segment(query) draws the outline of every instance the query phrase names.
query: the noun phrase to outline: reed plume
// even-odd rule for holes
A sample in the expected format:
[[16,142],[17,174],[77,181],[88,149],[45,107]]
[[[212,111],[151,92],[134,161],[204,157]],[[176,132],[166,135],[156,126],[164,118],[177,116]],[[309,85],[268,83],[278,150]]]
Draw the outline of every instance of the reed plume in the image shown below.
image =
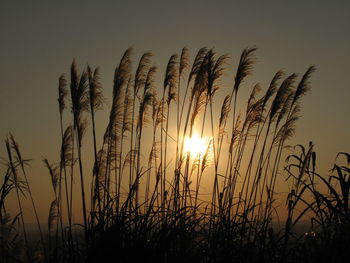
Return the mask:
[[67,81],[64,74],[62,74],[59,78],[59,84],[58,88],[59,98],[58,96],[59,110],[61,116],[63,111],[66,107],[66,101],[68,93],[67,86]]
[[[61,213],[60,211],[59,192],[60,175],[58,169],[58,167],[56,166],[51,165],[48,160],[44,157],[43,161],[49,172],[54,193],[55,198],[54,199],[51,203],[49,211],[48,221],[48,225],[49,237],[50,238],[51,233],[53,225],[54,225],[54,221],[56,221],[55,244],[56,248],[58,245],[58,241],[59,221],[58,219]],[[56,257],[56,252],[55,255]]]
[[[139,91],[145,83],[145,80],[149,66],[150,60],[153,55],[152,52],[148,51],[143,54],[140,59],[139,62],[134,78],[133,98],[132,101],[132,120],[135,120],[135,118],[136,98],[138,98],[138,93]],[[133,159],[130,160],[129,173],[129,189],[131,189],[134,181],[133,175],[134,173],[134,169],[132,165],[133,161]],[[130,151],[128,152],[133,153],[134,151],[134,121],[132,121],[131,126]],[[130,158],[133,158],[134,154],[130,154]]]
[[27,187],[19,178],[18,176],[18,172],[16,166],[14,162],[12,153],[9,139],[7,138],[6,137],[5,143],[8,157],[8,161],[7,165],[9,169],[11,172],[11,178],[13,182],[16,193],[16,197],[19,209],[20,217],[21,224],[22,228],[26,251],[27,253],[27,260],[29,260],[30,259],[28,247],[27,231],[25,225],[24,219],[22,202],[20,196],[20,192],[24,195],[25,195],[25,191]]
[[295,92],[291,106],[295,106],[293,105],[298,102],[302,96],[306,94],[311,88],[310,83],[310,78],[312,73],[315,72],[316,68],[315,66],[310,66],[304,74],[295,91]]
[[[87,70],[89,89],[89,105],[91,116],[93,136],[94,156],[94,172],[93,176],[95,176],[94,183],[96,183],[96,186],[99,190],[99,178],[97,178],[99,168],[97,167],[98,163],[97,154],[96,135],[95,120],[95,112],[98,110],[103,108],[104,98],[103,99],[102,87],[99,80],[100,79],[99,72],[99,68],[97,68],[93,71],[90,66],[87,66]],[[98,210],[100,216],[101,214],[101,198],[98,191],[97,201],[98,205]],[[91,209],[94,210],[96,205],[93,203]],[[92,202],[95,198],[91,198]],[[93,191],[90,192],[93,193]]]
[[87,84],[87,75],[85,71],[79,77],[77,69],[76,63],[74,59],[71,66],[71,81],[70,85],[72,108],[74,127],[76,135],[77,141],[77,146],[78,158],[80,175],[81,195],[83,212],[83,216],[85,239],[87,245],[88,239],[87,229],[88,225],[87,218],[87,212],[86,205],[84,180],[82,160],[81,151],[82,141],[85,129],[87,124],[85,119],[83,119],[83,112],[88,110]]
[[[163,154],[163,147],[161,147],[161,159],[160,161],[163,168],[162,171],[162,191],[161,189],[163,201],[162,202],[163,206],[163,210],[165,209],[166,195],[166,181],[167,153],[168,129],[168,122],[169,118],[170,106],[171,102],[176,99],[177,93],[176,89],[177,87],[178,73],[179,75],[178,69],[177,63],[178,65],[178,55],[174,53],[169,59],[166,69],[163,86],[163,91],[162,100],[165,101],[165,93],[168,88],[168,95],[166,101],[167,106],[166,113],[166,120],[164,150]],[[163,145],[163,122],[161,122],[161,145]],[[162,106],[162,115],[164,115],[164,103]]]
[[39,231],[41,242],[44,251],[44,255],[46,252],[43,235],[40,224],[39,218],[31,190],[25,169],[25,164],[27,164],[29,160],[27,160],[23,159],[20,151],[18,143],[15,140],[12,134],[10,132],[10,135],[11,147],[15,154],[16,161],[21,168],[21,169],[24,179],[27,191],[28,191],[31,203],[34,213],[37,226]]
[[109,117],[109,122],[106,131],[107,139],[106,143],[108,148],[107,151],[107,159],[106,157],[107,166],[104,177],[105,180],[104,185],[105,188],[103,202],[105,208],[110,202],[110,198],[111,198],[109,194],[111,177],[112,165],[114,165],[115,187],[115,191],[117,195],[119,181],[117,180],[122,176],[117,173],[121,171],[118,167],[121,149],[120,147],[122,140],[123,129],[124,111],[124,106],[123,108],[124,100],[124,89],[128,84],[131,77],[132,62],[131,60],[132,48],[128,48],[124,53],[120,61],[119,66],[115,69],[114,73],[113,88],[113,93],[112,104]]
[[229,95],[227,95],[224,99],[221,109],[221,111],[219,121],[218,129],[219,133],[219,137],[223,136],[225,132],[224,129],[224,124],[226,121],[229,113],[231,109],[230,108],[230,104],[231,96]]

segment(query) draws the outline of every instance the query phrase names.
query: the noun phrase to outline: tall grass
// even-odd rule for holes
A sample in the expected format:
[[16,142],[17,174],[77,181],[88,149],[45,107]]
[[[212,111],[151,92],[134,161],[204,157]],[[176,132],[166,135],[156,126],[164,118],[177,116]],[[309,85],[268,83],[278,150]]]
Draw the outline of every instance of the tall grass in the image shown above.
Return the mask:
[[[145,52],[141,57],[134,73],[132,69],[132,48],[126,50],[114,72],[112,99],[108,122],[101,145],[97,145],[96,111],[102,109],[105,101],[98,68],[94,69],[89,66],[80,73],[74,60],[70,72],[70,114],[64,114],[68,100],[67,82],[63,74],[59,79],[59,108],[61,139],[60,159],[57,165],[44,161],[51,178],[54,195],[48,218],[48,255],[43,261],[65,261],[70,262],[118,259],[127,262],[139,258],[165,262],[223,262],[229,260],[245,262],[266,261],[273,262],[302,260],[306,248],[317,250],[316,245],[304,240],[302,250],[299,243],[295,244],[293,228],[303,218],[312,217],[313,238],[320,242],[318,236],[326,237],[329,241],[341,239],[340,229],[349,227],[349,167],[334,165],[335,175],[327,179],[316,173],[314,152],[311,144],[308,150],[302,147],[302,155],[291,155],[287,161],[295,160],[297,164],[288,164],[284,171],[281,167],[281,159],[285,156],[286,142],[293,136],[301,107],[301,99],[310,89],[310,78],[315,69],[312,65],[299,80],[295,73],[285,77],[281,70],[275,74],[266,90],[259,84],[253,86],[244,110],[238,109],[240,89],[249,89],[244,81],[253,73],[256,48],[247,48],[242,52],[231,89],[225,88],[220,84],[224,73],[231,70],[227,65],[229,55],[217,55],[213,49],[200,48],[191,66],[188,49],[184,47],[179,55],[171,55],[166,68],[163,85],[158,87],[155,81],[156,67],[151,65],[152,52]],[[26,252],[28,247],[22,204],[25,193],[29,193],[35,212],[35,207],[24,167],[27,161],[22,159],[16,142],[12,136],[6,142],[8,157],[4,179],[1,189],[0,216],[2,229],[11,225],[5,207],[5,197],[15,190],[20,211],[14,220],[20,222]],[[285,178],[292,187],[287,198],[285,226],[279,231],[273,226],[277,217],[276,182],[281,181],[282,173],[286,174]],[[92,125],[93,164],[89,164],[92,172],[83,168],[84,156],[89,155],[82,145],[89,112]],[[208,138],[205,153],[195,154],[185,151],[185,141],[196,134]],[[73,208],[74,170],[79,165],[81,208]],[[83,240],[74,227],[73,214],[82,218]],[[216,116],[217,92],[227,93]],[[329,195],[318,190],[318,181],[329,190]],[[1,256],[6,261],[13,260],[4,251],[4,243]],[[25,261],[34,257],[27,253]],[[41,244],[46,244],[41,235]],[[341,222],[339,229],[334,225]],[[64,123],[63,116],[69,117]],[[18,175],[19,167],[23,175]],[[340,153],[349,159],[348,154]],[[71,124],[64,128],[66,122]]]

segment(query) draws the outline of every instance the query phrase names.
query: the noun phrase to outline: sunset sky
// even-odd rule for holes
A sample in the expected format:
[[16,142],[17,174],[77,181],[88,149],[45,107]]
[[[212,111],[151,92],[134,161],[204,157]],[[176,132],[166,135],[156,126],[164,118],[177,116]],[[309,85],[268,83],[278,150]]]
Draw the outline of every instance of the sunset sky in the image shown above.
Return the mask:
[[[38,206],[43,207],[40,216],[44,222],[52,195],[50,179],[42,162],[43,155],[53,162],[59,161],[60,128],[57,99],[58,78],[63,73],[68,75],[71,62],[75,58],[81,71],[88,64],[94,67],[99,66],[104,93],[108,103],[104,111],[97,112],[97,128],[99,145],[108,120],[108,111],[111,103],[113,72],[125,50],[133,46],[134,69],[143,52],[150,50],[155,54],[152,61],[158,67],[157,84],[161,88],[166,64],[171,54],[180,53],[184,46],[189,47],[191,62],[200,47],[213,48],[219,54],[229,54],[230,58],[222,83],[222,87],[214,102],[218,111],[224,97],[231,92],[234,76],[241,52],[247,47],[258,47],[253,74],[242,86],[242,111],[253,85],[259,82],[265,90],[276,71],[283,68],[287,74],[296,73],[302,75],[311,64],[317,68],[311,79],[312,90],[303,98],[301,118],[298,122],[296,135],[288,144],[305,144],[313,140],[318,157],[318,165],[320,173],[327,173],[332,166],[336,155],[339,151],[350,152],[350,1],[331,1],[180,1],[98,1],[36,1],[0,1],[0,136],[1,140],[0,157],[6,158],[5,139],[9,131],[14,134],[25,158],[33,159],[28,172]],[[86,167],[91,167],[91,140],[86,140]]]

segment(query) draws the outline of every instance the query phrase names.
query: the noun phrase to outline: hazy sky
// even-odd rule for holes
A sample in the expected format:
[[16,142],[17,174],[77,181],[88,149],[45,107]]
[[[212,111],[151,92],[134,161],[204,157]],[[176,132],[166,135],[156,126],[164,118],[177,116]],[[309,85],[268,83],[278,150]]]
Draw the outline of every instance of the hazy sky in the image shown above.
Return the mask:
[[[60,136],[57,97],[58,76],[62,73],[68,73],[70,64],[74,56],[81,70],[88,63],[94,66],[100,66],[102,79],[106,97],[111,99],[113,72],[126,48],[133,45],[135,65],[143,51],[152,50],[155,55],[153,61],[159,68],[158,78],[161,82],[169,55],[180,52],[183,46],[188,46],[192,60],[201,46],[213,47],[220,54],[229,53],[231,57],[226,76],[227,92],[222,92],[222,97],[229,93],[233,83],[232,79],[241,51],[247,47],[259,47],[256,56],[258,61],[254,68],[254,75],[245,83],[248,92],[254,83],[260,82],[264,89],[278,69],[283,69],[288,73],[303,73],[312,63],[318,68],[311,78],[312,90],[303,100],[302,117],[297,125],[297,134],[291,143],[307,144],[311,139],[315,144],[321,170],[326,171],[330,168],[336,153],[340,151],[350,151],[350,1],[158,1],[97,1],[79,1],[40,1],[0,1],[0,139],[4,140],[8,132],[12,132],[20,144],[23,156],[33,159],[30,174],[35,192],[52,195],[48,177],[41,161],[43,155],[53,161],[58,160],[58,145]],[[100,136],[107,122],[107,108],[104,113],[99,113],[98,129]],[[47,208],[50,200],[37,196],[40,205]],[[5,157],[5,146],[2,142],[0,156]]]

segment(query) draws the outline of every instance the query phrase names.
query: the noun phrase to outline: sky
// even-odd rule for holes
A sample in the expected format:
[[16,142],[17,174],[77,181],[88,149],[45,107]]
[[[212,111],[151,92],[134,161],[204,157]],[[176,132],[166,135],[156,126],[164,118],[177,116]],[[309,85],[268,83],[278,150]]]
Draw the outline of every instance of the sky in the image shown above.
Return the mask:
[[[311,78],[312,90],[303,100],[302,117],[297,124],[297,132],[290,144],[305,144],[313,140],[317,152],[319,169],[326,174],[331,167],[337,153],[341,151],[350,152],[350,5],[348,1],[169,1],[85,1],[0,1],[0,130],[0,157],[6,157],[4,140],[9,132],[13,133],[20,145],[24,157],[33,159],[29,173],[37,201],[44,210],[39,214],[44,220],[52,194],[49,178],[42,162],[43,155],[53,162],[58,160],[60,131],[57,98],[58,77],[63,73],[67,73],[74,57],[80,69],[87,65],[100,66],[101,80],[107,100],[112,96],[113,72],[125,50],[132,45],[134,49],[134,61],[135,65],[143,52],[150,50],[155,54],[153,60],[159,69],[157,81],[161,83],[167,61],[172,54],[181,52],[182,47],[188,46],[192,60],[199,48],[205,46],[215,49],[218,54],[228,53],[231,58],[223,82],[225,91],[219,93],[217,101],[221,102],[223,97],[230,92],[236,67],[241,53],[245,47],[257,47],[256,56],[257,60],[253,74],[245,84],[247,92],[243,89],[242,94],[247,96],[253,84],[259,82],[265,88],[277,70],[284,69],[286,73],[297,73],[301,76],[311,64],[318,68]],[[107,123],[108,105],[106,110],[97,114],[97,126],[100,139]],[[87,142],[87,150],[92,148]]]

